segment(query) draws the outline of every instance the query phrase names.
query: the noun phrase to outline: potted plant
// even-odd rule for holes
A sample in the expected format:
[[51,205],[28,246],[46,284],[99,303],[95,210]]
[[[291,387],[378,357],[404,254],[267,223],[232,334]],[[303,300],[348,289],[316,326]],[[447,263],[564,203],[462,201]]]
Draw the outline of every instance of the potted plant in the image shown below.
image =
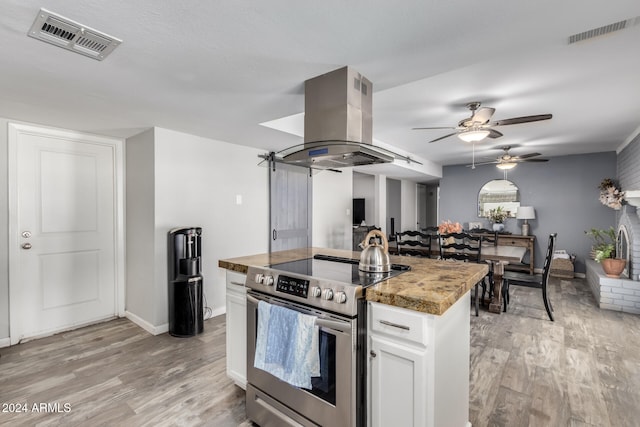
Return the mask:
[[608,277],[618,278],[624,269],[627,261],[616,257],[616,243],[617,237],[615,228],[611,227],[605,230],[592,228],[584,233],[594,240],[592,251],[595,261],[601,263],[602,266],[605,273]]
[[493,231],[501,231],[505,228],[503,223],[508,216],[508,212],[501,207],[503,206],[498,206],[498,207],[489,211],[489,218],[493,223]]

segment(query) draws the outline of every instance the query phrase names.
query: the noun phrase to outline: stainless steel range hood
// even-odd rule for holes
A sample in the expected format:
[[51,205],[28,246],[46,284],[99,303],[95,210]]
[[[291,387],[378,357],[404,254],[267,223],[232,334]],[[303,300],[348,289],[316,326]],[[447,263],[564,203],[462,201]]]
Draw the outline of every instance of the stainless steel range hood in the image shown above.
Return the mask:
[[348,67],[344,67],[305,81],[305,102],[304,145],[285,150],[283,160],[288,163],[317,168],[336,168],[393,162],[394,158],[393,153],[372,145],[372,83],[356,71]]

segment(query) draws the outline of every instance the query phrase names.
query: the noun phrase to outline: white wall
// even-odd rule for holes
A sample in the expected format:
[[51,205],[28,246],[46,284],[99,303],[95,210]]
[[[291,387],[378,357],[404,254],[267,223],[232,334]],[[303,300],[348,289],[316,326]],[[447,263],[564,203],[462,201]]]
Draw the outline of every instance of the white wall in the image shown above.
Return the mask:
[[383,175],[374,175],[375,197],[375,225],[379,226],[384,234],[388,234],[390,231],[387,225],[387,177]]
[[376,201],[375,192],[375,176],[356,172],[353,172],[353,198],[361,198],[365,199],[365,222],[369,225],[376,225],[375,216],[375,205]]
[[317,247],[352,250],[352,224],[353,174],[351,168],[342,168],[340,173],[328,171],[323,171],[313,175],[312,246]]
[[387,178],[386,204],[386,233],[391,233],[391,218],[394,218],[394,232],[398,232],[404,230],[404,224],[402,218],[401,204],[402,200],[401,195],[401,181],[394,179]]
[[126,233],[126,263],[125,308],[128,317],[132,315],[147,322],[147,329],[159,324],[155,316],[158,302],[156,298],[150,297],[155,294],[154,285],[156,281],[154,269],[155,239],[154,229],[155,195],[155,181],[154,128],[126,140],[125,147],[125,167],[126,199],[125,203],[126,211],[125,219]]
[[0,158],[0,176],[4,177],[0,181],[5,184],[0,186],[0,204],[3,208],[0,211],[0,242],[4,243],[0,245],[0,346],[9,344],[9,265],[8,242],[9,238],[8,227],[8,185],[7,181],[8,173],[8,126],[9,120],[0,118]]
[[[215,314],[222,314],[225,306],[225,271],[218,267],[219,259],[268,252],[268,169],[258,166],[260,150],[227,143],[155,127],[153,131],[154,162],[153,167],[153,187],[151,187],[148,167],[141,174],[127,175],[127,189],[146,185],[154,198],[153,214],[147,209],[148,221],[153,224],[153,236],[149,236],[149,229],[127,227],[127,239],[153,240],[153,263],[142,267],[149,272],[148,280],[153,283],[127,283],[127,287],[133,287],[128,294],[135,298],[142,294],[146,295],[150,309],[142,308],[135,299],[128,302],[128,310],[160,331],[165,330],[168,319],[167,280],[167,232],[175,226],[202,226],[202,271],[207,302]],[[137,261],[137,254],[128,254],[128,270],[134,270],[141,266],[130,264]],[[136,166],[131,165],[127,147],[127,171]],[[236,196],[240,196],[242,204],[236,204]],[[133,146],[136,142],[135,137],[130,139]],[[136,208],[128,205],[127,210]]]
[[401,215],[402,231],[411,230],[417,230],[417,184],[411,181],[403,180],[401,182],[401,203],[400,201],[401,209]]

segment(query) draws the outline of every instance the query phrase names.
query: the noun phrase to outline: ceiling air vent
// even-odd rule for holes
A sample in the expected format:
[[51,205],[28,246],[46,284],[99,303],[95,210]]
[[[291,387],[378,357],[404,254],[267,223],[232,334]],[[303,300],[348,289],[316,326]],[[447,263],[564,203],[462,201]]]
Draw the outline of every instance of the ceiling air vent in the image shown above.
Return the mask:
[[592,29],[587,31],[569,36],[569,44],[577,43],[578,42],[597,37],[602,36],[607,34],[625,29],[640,23],[640,17],[636,17],[625,20],[617,22],[597,28]]
[[44,9],[41,8],[28,33],[29,36],[100,61],[106,58],[122,41],[118,39],[96,30]]

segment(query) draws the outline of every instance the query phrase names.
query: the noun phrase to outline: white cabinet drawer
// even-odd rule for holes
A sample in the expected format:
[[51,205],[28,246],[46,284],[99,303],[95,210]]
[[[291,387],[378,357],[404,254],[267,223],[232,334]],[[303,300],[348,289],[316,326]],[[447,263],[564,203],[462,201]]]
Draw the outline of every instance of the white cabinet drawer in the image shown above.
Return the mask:
[[245,285],[246,278],[246,274],[244,274],[228,270],[226,272],[226,285],[243,286]]
[[428,314],[413,311],[373,302],[369,302],[369,311],[368,315],[369,323],[369,333],[387,335],[397,339],[401,339],[427,347],[430,318]]

